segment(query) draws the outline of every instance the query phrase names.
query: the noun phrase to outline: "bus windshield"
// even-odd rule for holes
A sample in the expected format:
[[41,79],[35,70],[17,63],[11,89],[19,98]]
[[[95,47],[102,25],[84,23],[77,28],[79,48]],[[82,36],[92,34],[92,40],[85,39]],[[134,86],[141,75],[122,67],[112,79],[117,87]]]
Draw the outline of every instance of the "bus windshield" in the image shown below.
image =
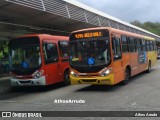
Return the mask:
[[39,39],[36,37],[30,37],[26,38],[21,38],[15,39],[10,41],[9,45],[10,51],[10,57],[11,71],[19,75],[29,75],[33,73],[40,67],[42,62],[41,61],[40,50],[40,46]]
[[89,67],[100,66],[106,66],[109,62],[110,64],[111,58],[110,53],[109,40],[102,40],[96,39],[98,40],[82,40],[71,42],[70,43],[70,62],[71,66],[76,66],[87,67],[91,66]]

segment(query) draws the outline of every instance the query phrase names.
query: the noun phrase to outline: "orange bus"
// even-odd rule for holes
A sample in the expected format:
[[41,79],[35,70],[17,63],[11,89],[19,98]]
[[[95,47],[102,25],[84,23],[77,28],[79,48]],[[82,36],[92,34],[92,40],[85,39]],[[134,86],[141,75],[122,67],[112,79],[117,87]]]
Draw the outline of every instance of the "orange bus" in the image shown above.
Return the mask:
[[154,38],[149,37],[137,34],[116,29],[108,27],[100,27],[98,28],[90,28],[76,31],[72,32],[70,36],[69,49],[70,72],[70,76],[71,84],[86,84],[109,85],[114,85],[121,82],[124,84],[127,84],[131,76],[133,76],[141,72],[146,71],[150,72],[153,65],[155,65],[157,60],[156,43]]
[[42,34],[39,34],[35,35],[27,35],[10,40],[9,44],[10,64],[11,72],[11,76],[10,80],[12,86],[44,86],[64,81],[66,84],[70,84],[69,77],[69,69],[68,44],[69,38],[64,36],[57,36]]

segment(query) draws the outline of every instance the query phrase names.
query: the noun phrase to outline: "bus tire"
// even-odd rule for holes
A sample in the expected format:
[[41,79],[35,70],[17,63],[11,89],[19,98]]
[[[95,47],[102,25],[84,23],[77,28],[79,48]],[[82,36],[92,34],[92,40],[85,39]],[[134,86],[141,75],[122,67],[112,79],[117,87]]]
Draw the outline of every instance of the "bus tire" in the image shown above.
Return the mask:
[[71,84],[70,81],[69,74],[69,70],[66,70],[64,73],[64,84],[66,85],[70,85]]
[[152,72],[151,71],[151,61],[149,61],[147,72],[148,73]]
[[129,69],[126,69],[125,72],[125,78],[122,82],[123,86],[124,85],[128,84],[130,77],[130,73]]

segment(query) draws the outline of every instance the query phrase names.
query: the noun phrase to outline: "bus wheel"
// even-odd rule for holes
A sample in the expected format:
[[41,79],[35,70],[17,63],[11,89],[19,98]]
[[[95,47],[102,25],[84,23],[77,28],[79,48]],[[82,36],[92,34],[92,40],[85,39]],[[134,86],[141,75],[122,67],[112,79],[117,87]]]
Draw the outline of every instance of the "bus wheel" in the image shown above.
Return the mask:
[[127,68],[125,71],[125,78],[122,82],[123,86],[124,85],[128,84],[130,77],[130,72]]
[[151,71],[151,61],[149,61],[147,73],[150,73]]
[[66,70],[64,74],[64,84],[66,85],[70,85],[69,70]]

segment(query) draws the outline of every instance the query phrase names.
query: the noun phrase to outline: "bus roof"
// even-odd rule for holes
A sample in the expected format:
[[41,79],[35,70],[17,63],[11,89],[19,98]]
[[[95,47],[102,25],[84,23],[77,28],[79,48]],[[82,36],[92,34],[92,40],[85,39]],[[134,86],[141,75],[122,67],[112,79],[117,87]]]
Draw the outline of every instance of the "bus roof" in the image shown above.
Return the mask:
[[28,34],[26,35],[21,36],[14,38],[16,39],[17,38],[30,37],[36,37],[36,36],[40,38],[54,39],[58,39],[67,40],[70,38],[66,36],[63,36],[52,35],[46,34]]
[[78,30],[71,32],[74,33],[79,32],[92,30],[96,30],[109,29],[114,29],[110,27],[96,27],[94,28],[89,28]]
[[155,38],[150,37],[138,34],[134,33],[121,30],[109,27],[97,27],[93,28],[88,28],[75,31],[71,32],[74,33],[86,31],[95,30],[105,30],[105,29],[113,32],[122,34],[127,35],[139,37],[143,39],[150,40],[155,40]]

